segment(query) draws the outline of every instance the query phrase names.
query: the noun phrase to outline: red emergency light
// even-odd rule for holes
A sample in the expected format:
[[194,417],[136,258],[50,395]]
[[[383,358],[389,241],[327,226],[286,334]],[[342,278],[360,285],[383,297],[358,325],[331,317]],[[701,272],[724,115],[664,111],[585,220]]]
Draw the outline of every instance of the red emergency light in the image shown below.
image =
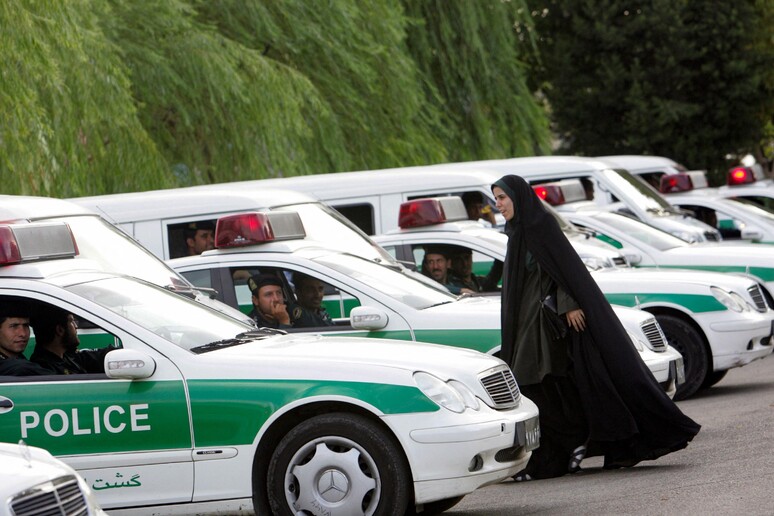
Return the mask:
[[662,193],[672,193],[692,190],[694,187],[691,177],[685,173],[677,173],[679,174],[664,175],[660,177],[659,191]]
[[727,184],[733,186],[754,183],[756,179],[752,170],[750,167],[746,167],[738,166],[740,167],[735,167],[729,170],[727,180]]
[[561,205],[565,203],[565,198],[560,186],[556,185],[536,185],[532,187],[536,194],[543,200],[553,206]]
[[305,232],[299,214],[295,212],[251,212],[226,216],[217,220],[215,232],[215,249],[241,247],[281,240],[285,240],[306,237]]
[[437,199],[431,198],[425,199],[418,199],[402,203],[400,207],[398,224],[400,228],[407,229],[405,228],[419,227],[447,222],[447,219],[441,202]]
[[40,260],[70,258],[78,255],[78,249],[69,226],[65,222],[59,223],[34,223],[14,225],[0,225],[0,266]]

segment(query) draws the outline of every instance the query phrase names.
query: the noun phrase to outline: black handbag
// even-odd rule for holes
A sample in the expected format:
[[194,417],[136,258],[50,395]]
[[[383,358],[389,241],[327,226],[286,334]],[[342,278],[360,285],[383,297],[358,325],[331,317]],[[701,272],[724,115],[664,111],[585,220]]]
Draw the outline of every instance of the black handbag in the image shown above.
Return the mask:
[[548,333],[552,336],[554,340],[561,339],[566,336],[568,328],[564,320],[557,312],[557,303],[556,296],[548,293],[540,302],[541,306],[540,309],[541,315],[547,329]]

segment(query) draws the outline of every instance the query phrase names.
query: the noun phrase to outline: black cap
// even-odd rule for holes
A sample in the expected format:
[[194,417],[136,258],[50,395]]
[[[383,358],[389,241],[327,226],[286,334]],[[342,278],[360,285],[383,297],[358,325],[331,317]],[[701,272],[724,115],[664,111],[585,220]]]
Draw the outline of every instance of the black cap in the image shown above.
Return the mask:
[[425,256],[432,254],[440,254],[447,258],[451,257],[453,253],[448,245],[440,244],[431,244],[424,246]]
[[215,230],[215,225],[212,221],[208,220],[201,221],[191,222],[186,225],[186,229],[191,231],[204,230]]
[[272,274],[263,273],[255,275],[248,279],[247,283],[251,293],[256,294],[259,289],[264,286],[271,285],[283,287],[282,283],[276,276]]

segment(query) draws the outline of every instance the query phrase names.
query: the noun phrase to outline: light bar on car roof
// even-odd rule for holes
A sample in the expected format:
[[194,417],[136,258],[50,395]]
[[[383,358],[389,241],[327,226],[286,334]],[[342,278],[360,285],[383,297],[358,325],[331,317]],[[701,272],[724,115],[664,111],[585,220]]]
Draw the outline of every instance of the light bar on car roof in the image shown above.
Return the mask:
[[298,213],[294,212],[251,212],[234,215],[230,215],[218,219],[215,232],[215,248],[226,248],[241,247],[280,240],[303,239],[306,235],[302,222]]
[[449,196],[445,197],[416,199],[402,203],[400,207],[398,226],[403,229],[415,227],[420,227],[468,219],[467,211],[461,198],[456,196]]
[[727,184],[732,186],[737,185],[750,184],[755,182],[756,178],[754,172],[751,167],[747,167],[739,166],[740,167],[735,167],[729,170],[727,178]]
[[554,206],[577,201],[586,200],[586,196],[584,188],[580,180],[576,179],[568,179],[554,182],[531,186],[535,192],[541,199]]
[[692,190],[694,188],[692,179],[687,173],[680,173],[676,174],[664,175],[660,177],[659,190],[662,193],[672,193]]
[[41,260],[67,258],[73,257],[78,254],[78,249],[69,226],[65,222],[60,223],[0,225],[0,265],[7,265]]

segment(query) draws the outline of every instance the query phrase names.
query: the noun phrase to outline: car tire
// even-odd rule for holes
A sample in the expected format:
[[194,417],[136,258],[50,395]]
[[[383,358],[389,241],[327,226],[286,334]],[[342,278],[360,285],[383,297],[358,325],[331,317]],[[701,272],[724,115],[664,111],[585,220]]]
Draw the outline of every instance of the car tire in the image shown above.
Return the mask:
[[708,374],[707,375],[701,387],[703,389],[709,388],[713,386],[722,380],[727,374],[729,370],[727,369],[720,371],[714,371]]
[[678,350],[683,356],[685,371],[685,382],[678,386],[674,399],[679,400],[686,399],[695,393],[702,385],[709,371],[710,359],[700,334],[687,322],[677,317],[669,315],[657,315],[656,317],[664,333],[668,344]]
[[362,514],[380,516],[404,513],[409,505],[411,474],[401,448],[389,432],[363,416],[346,413],[330,413],[309,418],[290,430],[278,444],[271,457],[267,478],[267,492],[272,514],[279,515],[312,514]]
[[420,510],[411,510],[406,513],[409,516],[432,516],[440,514],[450,509],[459,503],[465,496],[457,496],[459,497],[454,497],[423,504]]

